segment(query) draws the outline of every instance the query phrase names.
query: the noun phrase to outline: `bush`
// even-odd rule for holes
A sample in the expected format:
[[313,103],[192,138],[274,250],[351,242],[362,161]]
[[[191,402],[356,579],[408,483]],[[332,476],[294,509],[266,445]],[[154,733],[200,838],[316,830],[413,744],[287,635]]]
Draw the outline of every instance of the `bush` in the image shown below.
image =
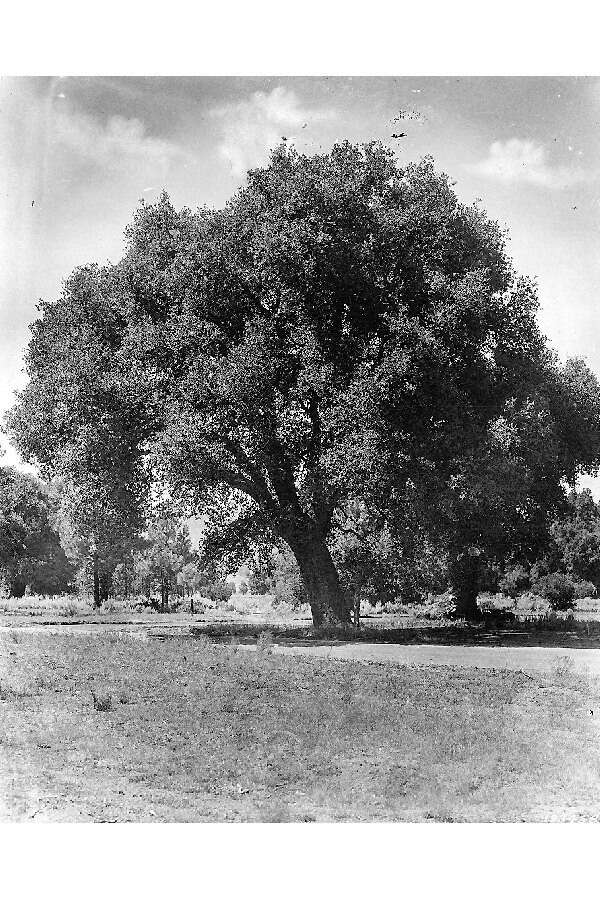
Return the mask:
[[389,605],[387,606],[383,603],[379,601],[372,603],[371,600],[365,598],[361,598],[360,603],[360,617],[372,617],[381,615],[389,611]]
[[575,599],[579,600],[580,599],[596,597],[596,593],[597,593],[595,585],[589,581],[582,581],[575,583]]
[[271,632],[267,631],[262,631],[257,638],[257,651],[268,655],[272,653],[273,649],[273,636]]
[[264,597],[251,594],[247,591],[244,593],[232,594],[226,606],[227,611],[236,612],[243,615],[262,612],[265,601]]
[[76,602],[72,600],[67,601],[63,607],[63,614],[68,617],[73,617],[77,615],[80,611],[80,605]]
[[550,605],[547,599],[529,591],[519,596],[515,608],[516,612],[521,615],[532,615],[536,616],[547,615],[550,609]]
[[287,577],[275,577],[270,580],[269,587],[274,599],[273,600],[274,605],[282,604],[286,604],[293,609],[297,609],[307,602],[307,596],[299,574],[292,573]]
[[267,582],[266,578],[259,575],[252,575],[250,582],[251,589],[253,594],[263,595],[269,593],[269,586]]
[[515,606],[514,599],[504,592],[494,593],[486,593],[479,594],[478,601],[478,605],[481,612],[487,615],[494,615],[499,613],[504,614],[513,611]]
[[440,619],[444,619],[452,617],[456,611],[456,603],[454,595],[451,591],[446,591],[445,593],[434,596],[429,596],[427,601],[422,608],[422,614],[424,618],[435,620]]
[[233,583],[215,582],[202,588],[202,594],[212,601],[219,602],[225,602],[229,601],[234,591],[234,587]]
[[517,565],[506,570],[499,582],[498,585],[500,591],[513,599],[531,587],[531,581],[529,572],[521,565]]
[[574,606],[575,590],[575,586],[572,580],[569,576],[559,573],[554,573],[543,576],[537,580],[533,586],[533,590],[539,595],[547,599],[552,609],[558,611],[572,609]]

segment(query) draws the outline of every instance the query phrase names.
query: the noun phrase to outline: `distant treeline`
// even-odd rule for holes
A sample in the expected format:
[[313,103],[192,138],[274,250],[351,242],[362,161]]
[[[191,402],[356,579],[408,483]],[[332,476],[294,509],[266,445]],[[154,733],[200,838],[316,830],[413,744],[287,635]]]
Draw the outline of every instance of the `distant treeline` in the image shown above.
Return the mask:
[[[25,592],[51,594],[73,591],[94,595],[98,605],[112,597],[128,600],[135,597],[166,611],[174,597],[191,599],[198,594],[225,601],[232,591],[223,578],[233,558],[207,542],[205,548],[192,548],[187,523],[164,503],[146,524],[142,534],[132,532],[128,543],[121,539],[110,552],[101,552],[75,530],[68,516],[64,487],[58,480],[49,484],[7,466],[0,468],[0,571],[4,593],[20,598]],[[416,527],[399,536],[374,524],[358,506],[348,512],[347,527],[331,548],[345,591],[355,607],[361,603],[422,602],[428,595],[445,592],[456,578],[449,555]],[[513,598],[527,590],[548,598],[556,608],[567,607],[575,597],[595,595],[600,589],[600,508],[589,491],[570,492],[535,554],[528,559],[512,554],[502,562],[476,559],[479,590],[499,591]],[[270,594],[294,607],[308,600],[293,553],[281,545],[262,545],[248,559],[252,592]]]

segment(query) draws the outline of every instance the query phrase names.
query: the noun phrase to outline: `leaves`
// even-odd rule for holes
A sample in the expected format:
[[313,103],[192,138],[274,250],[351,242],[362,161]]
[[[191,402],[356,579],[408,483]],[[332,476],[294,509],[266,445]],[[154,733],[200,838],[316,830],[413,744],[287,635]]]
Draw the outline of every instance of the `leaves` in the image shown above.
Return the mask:
[[65,590],[70,585],[74,572],[65,555],[58,533],[58,512],[55,497],[35,478],[8,467],[0,467],[0,571],[8,583],[10,593],[22,593],[28,584],[36,591],[47,592]]
[[465,207],[430,159],[400,169],[391,151],[376,143],[356,146],[344,141],[325,154],[304,156],[286,144],[275,150],[268,166],[249,172],[248,181],[221,210],[176,211],[165,194],[153,205],[141,205],[126,233],[126,253],[116,266],[76,269],[56,303],[42,303],[26,359],[30,380],[7,422],[18,447],[45,472],[63,475],[81,501],[78,516],[94,539],[141,529],[152,493],[164,488],[194,513],[209,513],[224,530],[221,543],[241,549],[261,538],[330,540],[332,525],[356,501],[398,533],[406,526],[407,503],[436,540],[505,550],[507,546],[531,544],[563,494],[562,480],[597,465],[600,429],[600,387],[580,361],[559,366],[536,325],[536,285],[515,274],[505,249],[505,234],[477,207]]

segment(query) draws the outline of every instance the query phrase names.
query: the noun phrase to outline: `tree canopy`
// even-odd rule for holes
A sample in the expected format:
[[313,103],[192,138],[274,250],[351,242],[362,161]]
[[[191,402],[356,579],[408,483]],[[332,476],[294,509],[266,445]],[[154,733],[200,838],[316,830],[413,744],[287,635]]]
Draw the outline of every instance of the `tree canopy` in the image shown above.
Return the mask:
[[75,573],[63,550],[58,531],[56,501],[35,477],[18,471],[11,467],[0,467],[0,574],[5,582],[4,586],[12,596],[22,596],[27,586],[36,592],[52,593],[67,589]]
[[[250,541],[267,535],[287,543],[296,557],[315,622],[348,620],[350,605],[330,553],[338,529],[345,527],[348,504],[360,503],[387,523],[400,522],[408,504],[447,529],[495,515],[495,522],[533,522],[530,508],[559,500],[564,479],[597,468],[600,427],[600,387],[580,360],[561,367],[538,328],[536,284],[514,273],[502,231],[478,207],[460,204],[447,177],[436,172],[431,159],[401,168],[390,150],[378,144],[355,146],[345,141],[322,155],[304,156],[285,144],[275,151],[268,166],[255,170],[222,210],[176,211],[165,194],[154,205],[141,205],[126,233],[126,253],[115,266],[86,266],[73,272],[56,303],[42,303],[27,355],[29,382],[8,418],[8,427],[22,452],[49,473],[65,472],[75,484],[95,479],[108,508],[139,512],[152,486],[160,485],[188,504],[190,512],[210,514],[227,540]],[[461,542],[477,544],[463,529]]]

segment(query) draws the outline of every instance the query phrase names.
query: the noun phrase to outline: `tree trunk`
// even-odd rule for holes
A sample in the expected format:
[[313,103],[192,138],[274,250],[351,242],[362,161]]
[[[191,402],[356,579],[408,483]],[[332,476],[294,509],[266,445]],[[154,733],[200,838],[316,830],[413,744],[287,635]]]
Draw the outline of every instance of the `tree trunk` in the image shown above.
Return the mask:
[[22,598],[25,594],[27,585],[25,581],[18,577],[11,579],[9,591],[11,597],[18,598]]
[[339,577],[328,548],[324,540],[320,538],[301,536],[288,541],[298,563],[301,577],[311,609],[314,627],[319,627],[328,624],[348,624],[350,620],[350,609],[339,582]]
[[98,608],[101,606],[100,587],[100,581],[98,561],[98,554],[94,552],[93,563],[93,581],[94,603],[94,607]]
[[107,602],[109,598],[110,594],[111,584],[111,579],[110,575],[106,572],[102,572],[100,576],[100,598],[101,602]]
[[161,571],[161,612],[168,612],[169,596],[169,580],[167,576]]
[[450,578],[456,601],[456,616],[471,621],[480,621],[481,613],[477,604],[477,596],[479,591],[481,564],[479,557],[475,555],[463,554],[455,559],[450,568]]

